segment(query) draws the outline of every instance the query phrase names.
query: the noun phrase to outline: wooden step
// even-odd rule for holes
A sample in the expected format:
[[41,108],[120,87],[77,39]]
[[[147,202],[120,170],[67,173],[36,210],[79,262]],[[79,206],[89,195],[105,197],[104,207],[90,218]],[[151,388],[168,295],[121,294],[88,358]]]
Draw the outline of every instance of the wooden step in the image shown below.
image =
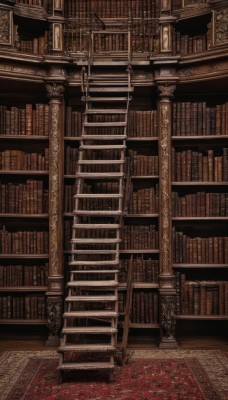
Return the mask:
[[103,135],[95,135],[83,134],[82,136],[81,134],[81,139],[84,140],[125,140],[127,137],[127,135],[117,135],[119,134],[113,135],[109,134]]
[[84,144],[80,146],[79,150],[102,150],[117,149],[122,150],[126,149],[126,145],[123,144],[119,145],[107,145],[109,144],[102,145],[98,144],[92,145]]
[[115,351],[115,346],[107,344],[67,344],[65,345],[60,345],[60,346],[57,351],[60,353],[67,351],[74,352],[108,352]]
[[81,311],[68,311],[63,314],[63,317],[66,318],[101,318],[116,318],[118,317],[118,313],[114,311],[108,310],[91,310],[93,311],[88,310],[85,310]]
[[110,369],[114,369],[114,363],[102,362],[93,362],[95,363],[90,362],[78,363],[74,363],[70,362],[72,363],[60,363],[58,367],[56,368],[59,370],[98,370],[103,369],[105,370]]
[[74,210],[73,213],[75,215],[99,216],[116,216],[121,215],[124,213],[120,210],[106,210],[108,211],[102,210]]
[[108,102],[126,102],[128,101],[128,97],[121,96],[115,97],[116,96],[104,97],[86,96],[85,99],[88,102],[103,102],[101,103]]
[[120,122],[116,121],[112,121],[114,122],[84,122],[84,126],[87,127],[101,127],[99,128],[108,127],[122,127],[126,126],[126,122],[122,121]]
[[85,111],[85,114],[93,114],[91,115],[96,114],[127,114],[127,110],[123,109],[89,109]]
[[101,274],[110,273],[115,274],[119,272],[119,270],[112,270],[108,269],[110,270],[76,270],[70,271],[72,275],[73,274],[82,274],[101,273]]
[[79,287],[114,287],[118,286],[118,282],[114,280],[104,280],[100,281],[75,281],[69,282],[67,283],[67,287],[72,287],[70,288]]
[[95,224],[89,223],[91,224],[73,224],[73,228],[82,229],[118,229],[120,228],[120,224]]
[[106,261],[101,260],[103,261],[70,261],[68,264],[68,265],[73,266],[91,266],[91,267],[103,266],[118,265],[119,263],[119,261],[117,260],[113,260],[109,261],[105,260]]
[[92,194],[88,194],[84,193],[86,194],[78,194],[74,195],[74,198],[88,198],[86,199],[91,198],[120,198],[124,196],[120,194],[111,194],[113,193],[107,194],[108,193],[102,194],[96,194],[98,193]]
[[95,327],[96,326],[90,327],[86,326],[84,327],[65,327],[62,329],[62,333],[65,334],[79,334],[83,333],[88,334],[112,334],[117,333],[117,329],[112,327],[101,327],[99,326]]
[[78,164],[81,165],[107,165],[105,164],[112,165],[121,165],[125,163],[125,161],[123,160],[94,160],[85,159],[81,160],[78,160]]
[[126,84],[126,86],[122,86],[114,87],[116,86],[102,87],[93,87],[89,86],[89,92],[94,92],[92,93],[101,92],[117,93],[128,92],[133,92],[133,87],[131,87]]
[[116,250],[106,250],[108,249],[102,250],[97,250],[85,249],[81,250],[83,249],[78,249],[76,250],[71,250],[71,254],[85,254],[102,255],[106,254],[106,255],[110,254],[114,254],[114,255],[116,254]]
[[114,302],[118,300],[118,297],[116,296],[70,296],[72,297],[67,297],[66,296],[65,301],[70,302],[76,302],[74,301],[81,302]]
[[74,244],[111,244],[120,243],[121,241],[120,239],[112,238],[80,238],[76,239],[71,239],[71,241],[70,242]]
[[105,172],[107,173],[99,172],[93,173],[83,172],[79,172],[75,175],[78,177],[94,179],[99,178],[111,179],[120,178],[124,177],[125,174],[122,172]]
[[89,84],[89,88],[93,87],[94,86],[98,86],[102,87],[106,86],[110,86],[114,87],[117,86],[119,87],[123,85],[126,86],[128,86],[128,80],[125,76],[125,79],[113,80],[114,81],[108,80],[99,80],[91,79]]

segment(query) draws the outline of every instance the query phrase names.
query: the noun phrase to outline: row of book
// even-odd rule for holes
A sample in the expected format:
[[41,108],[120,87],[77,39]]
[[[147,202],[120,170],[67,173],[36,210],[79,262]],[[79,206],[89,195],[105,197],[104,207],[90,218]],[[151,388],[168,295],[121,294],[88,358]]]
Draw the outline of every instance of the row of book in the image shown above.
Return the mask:
[[49,32],[45,31],[43,36],[33,38],[29,39],[24,39],[20,38],[17,44],[17,49],[22,52],[33,54],[36,54],[43,55],[47,53],[48,38]]
[[[158,304],[159,306],[158,296],[159,296],[157,291],[150,291],[134,290],[132,297],[132,301],[130,315],[130,323],[142,323],[146,324],[151,323],[158,323],[159,318],[158,317]],[[124,314],[126,303],[126,296],[124,292],[119,292],[118,296],[119,300],[119,312]]]
[[127,18],[131,17],[136,18],[153,18],[158,16],[158,6],[156,0],[117,0],[114,2],[110,0],[81,0],[77,2],[73,1],[68,1],[66,11],[68,19],[73,17],[82,18],[91,18],[92,15],[95,15],[94,20],[96,23],[96,16],[100,18]]
[[10,287],[33,286],[37,287],[38,286],[43,286],[43,287],[48,285],[48,263],[40,265],[0,265],[0,287]]
[[129,153],[131,160],[131,171],[132,175],[140,176],[157,175],[159,174],[159,163],[158,156],[156,155],[148,155],[138,154],[138,150],[131,150],[130,148]]
[[76,185],[64,185],[64,211],[67,212],[73,212],[73,211],[75,207],[75,199],[74,197],[76,193],[77,188]]
[[14,106],[10,107],[4,105],[0,105],[0,134],[5,135],[28,135],[49,136],[49,105],[42,103],[30,104],[32,103],[28,103],[23,106],[19,107]]
[[43,154],[35,152],[31,153],[25,152],[21,150],[12,150],[8,149],[0,152],[0,170],[6,170],[4,171],[12,170],[41,171],[47,171],[49,166],[49,149],[45,148]]
[[193,102],[190,101],[186,102],[173,102],[173,124],[172,128],[174,136],[195,136],[224,135],[228,135],[228,101],[222,104],[218,104],[214,106],[210,106],[205,102]]
[[[135,282],[158,283],[159,271],[159,261],[155,259],[150,259],[152,258],[145,259],[143,255],[139,256],[138,256],[132,260],[132,281]],[[119,270],[119,282],[127,282],[128,273],[129,267],[131,260],[129,259],[122,259],[120,263]]]
[[28,295],[26,296],[0,296],[0,319],[24,319],[28,320],[37,319],[46,319],[45,298],[43,295]]
[[209,193],[203,191],[199,192],[186,194],[181,194],[177,192],[172,192],[172,213],[173,217],[224,217],[228,216],[228,193]]
[[158,185],[157,183],[156,187],[145,188],[139,189],[134,189],[133,191],[133,187],[132,187],[128,210],[129,214],[138,214],[136,213],[143,214],[151,214],[158,213],[159,207],[159,198]]
[[156,225],[124,225],[123,230],[123,239],[121,244],[121,248],[124,249],[140,249],[144,250],[155,249],[159,249],[158,232]]
[[78,210],[98,210],[102,211],[102,210],[106,211],[109,210],[118,210],[119,208],[119,199],[115,198],[82,198],[84,199],[79,199],[78,206]]
[[0,229],[0,253],[5,254],[48,254],[49,250],[49,235],[47,231],[23,231],[11,232],[7,231],[5,225],[1,231]]
[[180,231],[175,231],[175,228],[173,228],[173,262],[176,263],[199,264],[203,263],[210,264],[219,264],[228,263],[228,237],[226,236],[195,237],[191,237],[187,235]]
[[181,151],[174,148],[172,148],[172,181],[181,182],[197,181],[210,182],[217,182],[228,181],[228,148],[221,149],[223,155],[216,155],[212,149],[203,151],[203,152],[192,150],[190,149]]
[[39,180],[34,180],[30,179],[23,183],[0,183],[0,213],[14,213],[31,214],[48,213],[48,190],[43,187],[43,181]]
[[205,51],[207,50],[209,46],[208,39],[208,35],[204,34],[196,36],[192,36],[187,34],[181,35],[180,31],[176,31],[173,37],[173,50],[174,54],[178,54],[179,53],[184,56],[196,53],[200,53]]
[[157,137],[158,135],[158,129],[157,110],[130,110],[128,116],[128,124],[127,128],[128,136],[131,137]]
[[221,315],[228,315],[228,281],[190,281],[186,279],[186,274],[185,274],[176,271],[175,276],[176,280],[177,298],[177,315],[181,314],[186,315],[200,315],[204,316]]

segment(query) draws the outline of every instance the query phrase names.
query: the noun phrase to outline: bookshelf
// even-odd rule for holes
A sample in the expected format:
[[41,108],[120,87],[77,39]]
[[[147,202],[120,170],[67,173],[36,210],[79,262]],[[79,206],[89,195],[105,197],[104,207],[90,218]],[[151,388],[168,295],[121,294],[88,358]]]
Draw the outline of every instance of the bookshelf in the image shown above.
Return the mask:
[[1,249],[0,264],[0,308],[1,312],[0,319],[0,324],[46,324],[46,301],[45,296],[48,286],[49,265],[48,230],[48,193],[49,145],[48,141],[49,121],[49,105],[44,103],[27,103],[15,104],[8,99],[0,107],[1,122],[0,133],[1,137],[0,170],[0,183],[1,203],[0,212],[1,218],[0,245]]
[[[82,68],[88,66],[90,31],[94,28],[94,50],[98,73],[106,69],[121,81],[121,69],[127,67],[125,30],[131,29],[131,58],[133,90],[129,107],[126,146],[126,156],[130,163],[129,197],[124,211],[119,271],[119,309],[124,311],[127,271],[133,254],[133,309],[129,326],[144,335],[160,331],[160,347],[170,348],[177,347],[175,326],[182,327],[189,320],[193,326],[204,320],[218,325],[227,321],[228,241],[227,225],[228,215],[228,153],[227,42],[226,30],[227,6],[223,0],[126,1],[94,0],[79,1],[39,0],[8,0],[0,3],[0,20],[5,29],[0,36],[0,139],[1,143],[0,158],[0,324],[42,324],[48,326],[50,343],[58,341],[61,326],[65,286],[68,277],[70,256],[77,163],[85,114],[85,104],[82,91]],[[92,210],[99,206],[103,211],[115,207],[116,198],[96,202],[93,198],[79,200]],[[96,188],[92,180],[87,183],[87,193],[100,190],[108,192],[104,182]],[[105,39],[103,33],[104,25],[109,34]],[[115,158],[111,152],[108,159]],[[104,101],[101,107],[108,108]],[[88,165],[88,175],[92,171]]]

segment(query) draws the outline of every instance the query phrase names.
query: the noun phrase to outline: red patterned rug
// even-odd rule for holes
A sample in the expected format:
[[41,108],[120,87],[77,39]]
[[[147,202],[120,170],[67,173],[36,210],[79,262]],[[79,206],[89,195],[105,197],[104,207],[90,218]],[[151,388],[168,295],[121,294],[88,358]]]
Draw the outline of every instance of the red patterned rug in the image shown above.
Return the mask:
[[213,350],[188,350],[152,350],[150,351],[135,351],[129,363],[124,366],[116,366],[114,373],[115,382],[109,384],[104,376],[98,373],[69,374],[60,386],[57,381],[58,375],[56,368],[58,364],[58,355],[53,351],[27,352],[5,352],[0,355],[0,400],[11,400],[158,400],[223,400],[228,399],[228,354]]

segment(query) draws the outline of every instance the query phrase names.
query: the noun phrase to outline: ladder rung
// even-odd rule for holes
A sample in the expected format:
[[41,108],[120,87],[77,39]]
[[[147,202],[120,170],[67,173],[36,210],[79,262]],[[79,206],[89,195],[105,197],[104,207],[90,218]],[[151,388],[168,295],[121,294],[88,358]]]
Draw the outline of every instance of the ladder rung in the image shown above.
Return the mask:
[[122,127],[126,126],[126,122],[120,121],[122,122],[118,122],[112,121],[114,122],[84,122],[84,126],[87,127],[101,127],[99,128],[108,127]]
[[89,149],[90,151],[90,149],[95,150],[104,150],[115,149],[124,150],[126,147],[126,145],[99,145],[95,144],[97,145],[81,145],[79,151],[80,149],[84,150],[85,148],[85,150]]
[[96,273],[105,274],[110,273],[114,274],[119,273],[119,270],[73,270],[75,271],[70,271],[72,275],[73,274],[89,274],[93,273],[98,274]]
[[126,86],[112,87],[114,86],[106,87],[89,87],[89,92],[107,92],[111,93],[116,92],[118,93],[123,92],[131,92],[133,91],[133,87],[129,87],[126,83]]
[[95,362],[93,363],[89,362],[87,362],[82,363],[64,363],[63,365],[61,362],[57,368],[59,370],[91,370],[106,369],[104,370],[110,369],[114,369],[114,363],[100,362]]
[[71,243],[76,244],[111,244],[119,243],[121,241],[120,239],[112,238],[111,239],[105,238],[80,238],[78,239],[71,239]]
[[120,101],[118,102],[126,101],[126,102],[128,101],[128,97],[121,97],[123,96],[119,97],[96,97],[86,96],[85,100],[91,102],[116,102]]
[[99,310],[88,311],[82,310],[84,311],[73,311],[65,312],[63,315],[64,318],[81,317],[79,318],[88,317],[101,317],[110,318],[114,318],[118,317],[118,313],[114,311],[108,310],[109,311]]
[[65,301],[70,302],[75,302],[73,301],[82,302],[113,302],[118,300],[118,297],[116,296],[74,296],[70,297],[67,297],[65,300]]
[[63,328],[62,332],[65,334],[76,334],[80,333],[97,334],[113,334],[117,332],[117,329],[112,327],[101,327],[99,326],[95,327],[90,327],[84,326],[86,327],[75,327]]
[[89,223],[91,224],[73,224],[73,228],[82,229],[118,229],[120,228],[120,224],[95,224]]
[[80,172],[76,174],[77,177],[92,178],[119,178],[124,177],[124,173],[122,172],[108,172],[104,173],[100,172],[94,173]]
[[109,134],[105,135],[88,135],[83,134],[82,136],[81,134],[81,139],[88,140],[123,140],[127,138],[127,135],[113,135]]
[[113,280],[104,281],[104,280],[102,281],[77,281],[69,282],[67,283],[67,287],[113,287],[118,286],[118,282]]
[[76,250],[71,250],[71,254],[95,254],[99,255],[110,254],[116,254],[116,250],[94,250],[88,249],[86,250],[78,249]]
[[123,164],[126,162],[123,160],[92,160],[87,160],[83,159],[85,160],[80,160],[79,159],[78,164],[83,165],[103,165],[109,164],[114,165]]
[[128,86],[128,80],[126,76],[124,80],[112,80],[114,81],[108,80],[104,80],[106,79],[100,80],[96,80],[92,79],[90,80],[89,89],[94,86],[102,86],[100,87],[107,86],[113,86],[113,87],[117,86],[121,86],[123,85]]
[[96,198],[94,199],[99,198],[120,198],[124,196],[120,194],[111,194],[113,193],[107,194],[108,193],[104,194],[96,194],[98,193],[92,194],[88,194],[84,193],[86,194],[77,194],[73,196],[76,198]]
[[127,114],[127,111],[124,109],[89,109],[85,111],[85,114]]
[[[93,267],[102,266],[119,265],[119,261],[117,260],[113,260],[111,261],[72,261],[68,263],[68,265],[73,266],[89,266]],[[93,271],[92,269],[91,271]]]
[[116,211],[110,210],[106,210],[108,211],[102,210],[96,210],[98,211],[92,210],[75,210],[74,209],[73,214],[78,215],[99,216],[114,216],[121,215],[124,213],[120,210],[114,210]]
[[66,344],[65,346],[63,345],[59,347],[58,352],[63,353],[61,352],[70,351],[75,352],[79,351],[86,352],[105,352],[114,351],[115,349],[116,348],[112,345],[100,344],[77,344],[79,345],[73,344]]
[[127,30],[121,30],[119,29],[115,31],[113,30],[97,30],[92,32],[92,35],[100,34],[104,35],[109,34],[113,34],[111,35],[115,34],[119,35],[126,34],[126,35],[130,32]]

